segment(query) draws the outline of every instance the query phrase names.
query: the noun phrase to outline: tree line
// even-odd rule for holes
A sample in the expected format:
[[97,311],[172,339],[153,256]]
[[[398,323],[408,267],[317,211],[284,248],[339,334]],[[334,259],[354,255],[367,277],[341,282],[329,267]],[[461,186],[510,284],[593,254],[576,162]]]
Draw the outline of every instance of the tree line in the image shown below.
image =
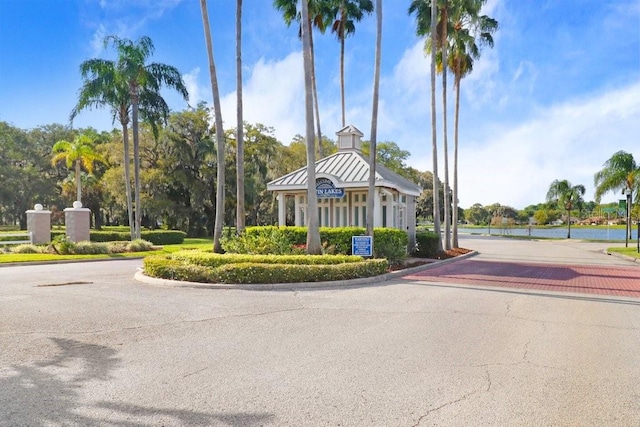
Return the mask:
[[[0,224],[26,226],[26,211],[39,202],[52,211],[54,224],[63,224],[62,210],[77,200],[92,211],[92,224],[98,228],[107,225],[129,225],[126,185],[123,179],[126,159],[133,156],[133,147],[129,146],[129,156],[124,156],[123,135],[121,129],[99,132],[93,129],[75,129],[59,124],[44,125],[30,130],[19,129],[6,122],[0,122],[0,178],[4,184],[0,188]],[[141,225],[148,228],[163,227],[182,230],[192,236],[212,236],[215,216],[218,160],[216,149],[216,132],[209,119],[211,112],[203,102],[196,107],[168,114],[167,124],[154,128],[143,122],[139,130]],[[244,123],[243,130],[245,161],[244,168],[246,216],[246,225],[277,225],[277,203],[274,195],[266,190],[267,182],[306,165],[306,140],[299,134],[286,145],[275,137],[273,128],[260,124]],[[420,171],[406,164],[410,154],[391,141],[382,141],[377,146],[377,158],[379,163],[422,186],[425,190],[418,200],[418,215],[421,221],[432,221],[432,173]],[[237,129],[227,129],[224,134],[224,163],[227,173],[223,187],[225,192],[224,226],[236,226],[237,209]],[[323,137],[322,148],[328,155],[338,151],[335,141]],[[364,141],[363,152],[368,155],[371,143]],[[129,176],[129,185],[133,187],[133,177]]]

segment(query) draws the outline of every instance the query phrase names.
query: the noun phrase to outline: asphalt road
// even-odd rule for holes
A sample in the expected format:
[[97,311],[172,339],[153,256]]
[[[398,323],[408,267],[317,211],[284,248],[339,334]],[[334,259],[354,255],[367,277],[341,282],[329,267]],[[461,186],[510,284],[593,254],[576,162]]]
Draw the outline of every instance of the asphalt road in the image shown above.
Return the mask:
[[[636,426],[640,421],[640,299],[547,292],[536,292],[399,279],[379,285],[345,289],[309,289],[297,291],[247,291],[157,287],[133,281],[133,274],[140,261],[115,261],[0,268],[0,426],[273,426],[582,425]],[[559,247],[491,239],[463,238],[462,245],[481,249],[480,259],[538,259],[562,257],[594,263],[618,263],[594,247],[571,242]]]

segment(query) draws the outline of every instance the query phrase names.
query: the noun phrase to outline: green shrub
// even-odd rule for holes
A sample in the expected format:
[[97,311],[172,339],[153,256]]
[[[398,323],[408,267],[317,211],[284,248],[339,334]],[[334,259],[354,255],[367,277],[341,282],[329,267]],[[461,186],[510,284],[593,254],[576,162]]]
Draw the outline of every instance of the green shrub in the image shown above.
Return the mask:
[[385,228],[376,228],[374,231],[374,257],[379,258],[386,258],[390,263],[394,264],[406,257],[407,253],[408,237],[407,233],[399,229]]
[[178,260],[171,259],[166,256],[147,256],[143,261],[145,273],[150,276],[164,279],[207,283],[208,282],[213,282],[212,270],[198,265],[188,264]]
[[412,253],[412,256],[422,258],[437,258],[439,250],[438,245],[439,237],[437,234],[430,232],[420,232],[416,234],[416,247]]
[[109,249],[110,253],[114,254],[127,252],[129,249],[129,243],[131,242],[125,241],[110,241],[112,242],[107,242],[107,245]]
[[[303,227],[283,227],[268,226],[264,227],[253,227],[247,228],[244,234],[240,237],[228,240],[222,244],[224,250],[231,253],[280,254],[300,253],[305,250],[306,236],[307,229]],[[391,228],[375,228],[374,233],[374,258],[386,258],[393,264],[405,257],[407,252],[408,237],[405,231]],[[366,235],[366,230],[362,227],[320,227],[320,235],[324,253],[351,255],[352,244],[351,240],[352,236]]]
[[[182,244],[186,236],[185,232],[177,230],[151,230],[149,231],[141,231],[141,238],[155,245],[159,245]],[[90,230],[90,240],[95,242],[130,241],[131,235],[129,231],[121,231],[117,230]],[[60,238],[65,236],[65,231],[57,230],[51,230],[52,239]]]
[[221,246],[225,252],[241,254],[275,254],[280,255],[292,253],[292,242],[287,234],[277,227],[251,227],[246,232],[239,236],[224,237],[221,241]]
[[75,253],[75,249],[76,245],[74,242],[67,240],[65,235],[59,235],[53,240],[51,244],[55,249],[56,252],[62,255],[70,255]]
[[170,258],[212,268],[216,268],[227,264],[250,263],[273,264],[318,265],[322,264],[326,265],[358,262],[362,261],[362,257],[346,255],[261,255],[239,254],[217,254],[209,251],[188,250],[176,252]]
[[332,281],[347,280],[356,278],[369,277],[382,274],[387,271],[388,265],[385,260],[365,260],[360,262],[325,265],[268,264],[258,263],[250,263],[228,264],[213,270],[214,280],[219,283],[238,284],[263,284]]
[[71,254],[83,255],[94,254],[108,254],[110,253],[108,245],[105,243],[98,243],[86,241],[82,241],[76,243],[71,249]]
[[237,254],[217,254],[198,251],[182,251],[174,254],[161,256],[149,256],[144,259],[145,273],[150,276],[167,279],[211,283],[234,283],[238,284],[307,282],[344,280],[379,275],[387,272],[388,264],[385,259],[365,260],[357,256],[282,256],[266,255],[256,256]]
[[127,242],[127,251],[132,252],[142,252],[151,250],[153,246],[153,244],[149,241],[141,239],[135,239],[135,240],[131,242]]
[[141,238],[155,245],[161,245],[182,244],[186,236],[185,232],[177,230],[155,230],[151,231],[141,231]]
[[320,232],[321,242],[323,243],[323,247],[330,248],[334,253],[343,254],[352,254],[352,236],[360,236],[366,234],[366,229],[361,227],[321,227]]
[[30,254],[41,253],[42,249],[39,247],[33,244],[20,244],[10,248],[10,252],[20,254]]

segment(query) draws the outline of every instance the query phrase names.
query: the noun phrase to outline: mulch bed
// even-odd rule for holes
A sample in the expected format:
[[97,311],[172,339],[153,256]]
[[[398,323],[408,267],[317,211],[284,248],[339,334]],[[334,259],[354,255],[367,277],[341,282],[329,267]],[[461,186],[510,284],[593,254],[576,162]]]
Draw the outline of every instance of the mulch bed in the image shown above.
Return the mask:
[[432,263],[437,260],[442,260],[452,258],[471,252],[472,250],[464,248],[455,248],[443,251],[435,258],[427,258],[421,259],[415,258],[411,258],[402,263],[402,264],[391,266],[389,270],[394,271],[401,270]]

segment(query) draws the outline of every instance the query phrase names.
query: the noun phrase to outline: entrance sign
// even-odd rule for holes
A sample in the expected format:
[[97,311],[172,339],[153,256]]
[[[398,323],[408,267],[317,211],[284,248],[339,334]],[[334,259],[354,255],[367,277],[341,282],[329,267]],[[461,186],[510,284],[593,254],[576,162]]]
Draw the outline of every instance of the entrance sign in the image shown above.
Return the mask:
[[352,254],[361,256],[366,257],[372,257],[372,243],[373,239],[372,236],[352,236]]
[[318,198],[340,198],[344,197],[345,193],[343,188],[336,188],[331,180],[327,178],[317,178],[316,181],[316,192]]

